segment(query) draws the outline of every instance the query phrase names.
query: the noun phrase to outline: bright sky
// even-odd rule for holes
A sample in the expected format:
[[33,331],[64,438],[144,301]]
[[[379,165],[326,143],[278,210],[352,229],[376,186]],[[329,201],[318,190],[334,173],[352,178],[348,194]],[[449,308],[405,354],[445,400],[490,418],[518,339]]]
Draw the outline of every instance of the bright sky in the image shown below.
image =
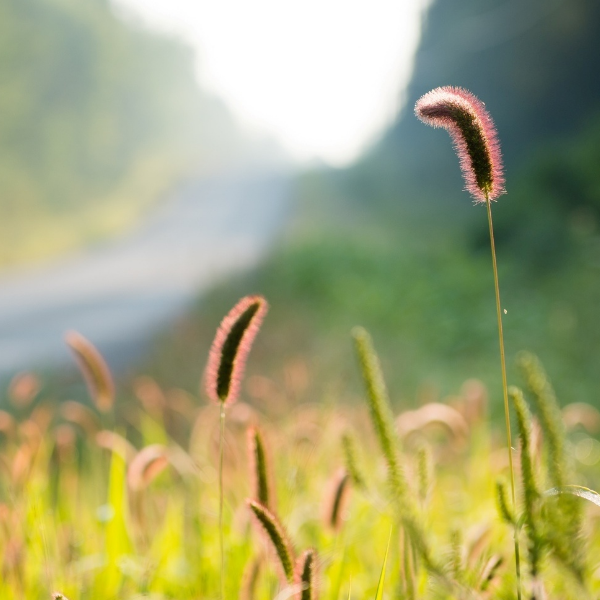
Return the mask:
[[242,123],[252,130],[271,134],[297,159],[319,158],[333,164],[344,164],[356,157],[392,119],[401,105],[402,91],[410,76],[413,54],[419,39],[421,11],[427,0],[112,0],[115,4],[139,15],[152,26],[182,35],[198,52],[197,66],[199,81],[222,98]]

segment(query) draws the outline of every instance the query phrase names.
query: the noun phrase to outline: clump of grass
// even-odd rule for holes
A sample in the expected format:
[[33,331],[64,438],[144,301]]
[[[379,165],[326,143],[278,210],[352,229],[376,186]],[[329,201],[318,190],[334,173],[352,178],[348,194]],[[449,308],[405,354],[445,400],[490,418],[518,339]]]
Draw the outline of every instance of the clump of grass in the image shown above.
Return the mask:
[[[571,471],[565,449],[565,431],[560,410],[554,390],[539,359],[529,352],[521,352],[516,359],[538,415],[544,436],[544,445],[547,450],[547,470],[551,486],[561,489],[566,483],[566,473]],[[543,514],[546,525],[544,529],[544,539],[554,554],[573,574],[580,583],[584,583],[587,576],[587,567],[585,563],[585,550],[582,538],[581,522],[582,520],[581,505],[575,496],[569,494],[559,495],[555,502],[545,502],[543,509]]]

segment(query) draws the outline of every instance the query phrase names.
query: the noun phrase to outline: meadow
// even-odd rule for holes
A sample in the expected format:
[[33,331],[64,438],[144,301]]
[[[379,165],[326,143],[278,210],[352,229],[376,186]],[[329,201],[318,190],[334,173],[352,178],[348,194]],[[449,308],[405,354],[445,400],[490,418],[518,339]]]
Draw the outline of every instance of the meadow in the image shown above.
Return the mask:
[[[150,375],[132,379],[129,394],[116,393],[113,378],[103,358],[90,342],[74,331],[65,337],[86,383],[91,403],[43,394],[35,374],[17,374],[6,391],[13,411],[0,413],[2,440],[2,598],[15,598],[178,598],[311,599],[321,598],[474,598],[595,598],[600,590],[600,571],[594,558],[600,539],[596,532],[600,495],[593,490],[598,484],[600,412],[590,404],[574,401],[561,407],[541,361],[531,352],[519,352],[515,365],[524,389],[507,385],[502,319],[490,203],[503,192],[500,157],[495,152],[495,131],[483,106],[465,90],[441,87],[420,100],[416,110],[423,121],[438,119],[453,135],[469,190],[477,202],[486,204],[491,244],[506,430],[490,419],[490,395],[484,382],[471,378],[442,398],[432,389],[395,414],[371,335],[362,327],[352,328],[355,378],[362,381],[361,399],[347,394],[347,388],[324,384],[316,396],[310,366],[299,357],[285,363],[282,374],[266,372],[268,360],[245,378],[245,363],[270,307],[263,295],[244,296],[225,316],[214,335],[201,385],[191,393],[179,387],[161,385]],[[275,349],[259,346],[258,358]]]
[[[392,414],[377,361],[365,330],[354,330],[356,377],[367,383],[361,402],[329,393],[317,398],[308,392],[309,370],[300,361],[286,365],[285,373],[269,375],[257,369],[252,356],[240,400],[227,408],[223,455],[225,598],[516,598],[511,519],[518,522],[524,597],[539,597],[542,583],[549,598],[594,598],[600,590],[597,560],[599,508],[583,498],[542,494],[558,484],[598,487],[600,413],[587,404],[570,404],[559,410],[549,381],[533,355],[520,355],[520,367],[529,405],[536,410],[532,422],[526,415],[514,455],[517,472],[518,507],[515,515],[506,499],[498,503],[498,482],[505,486],[509,476],[503,432],[490,422],[488,392],[482,381],[468,380],[451,396]],[[1,598],[48,598],[56,590],[71,600],[99,598],[218,598],[220,586],[219,519],[219,408],[202,393],[192,395],[178,388],[162,388],[149,375],[135,379],[132,393],[115,392],[107,368],[88,342],[70,339],[90,388],[92,405],[40,393],[38,380],[32,374],[16,377],[7,391],[13,415],[1,412],[3,470],[0,541],[2,549]],[[302,594],[283,575],[279,557],[253,518],[246,500],[262,500],[285,530],[294,557],[310,547],[316,551],[316,575],[310,597]],[[400,496],[390,480],[390,451],[406,485]],[[535,492],[531,497],[522,483],[528,460],[534,466]],[[419,533],[407,535],[406,505]],[[532,559],[532,522],[539,537],[537,558]],[[255,347],[262,352],[259,332]],[[256,452],[256,435],[263,451]],[[273,381],[280,374],[283,386]]]

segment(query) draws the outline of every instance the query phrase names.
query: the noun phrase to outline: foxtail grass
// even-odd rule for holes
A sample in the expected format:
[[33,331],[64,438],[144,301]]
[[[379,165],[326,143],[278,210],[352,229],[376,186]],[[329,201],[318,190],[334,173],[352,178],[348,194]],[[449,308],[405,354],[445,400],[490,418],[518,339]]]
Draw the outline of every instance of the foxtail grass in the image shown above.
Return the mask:
[[394,419],[381,367],[370,336],[363,327],[354,327],[352,334],[367,394],[367,399],[372,423],[387,466],[389,487],[394,501],[398,518],[428,570],[434,574],[443,577],[443,571],[433,556],[424,529],[418,519],[415,504],[410,495],[407,481],[398,456],[400,442],[394,428]]
[[[528,352],[520,352],[517,358],[517,362],[538,415],[544,436],[544,444],[547,450],[547,470],[552,485],[559,489],[566,485],[566,473],[570,470],[565,450],[565,432],[561,414],[555,392],[538,357]],[[545,527],[545,538],[553,553],[573,574],[582,585],[587,577],[587,567],[585,563],[585,552],[581,528],[582,514],[580,504],[575,496],[568,494],[562,494],[553,502],[547,502],[544,507]]]
[[316,600],[318,588],[317,577],[317,552],[313,549],[308,549],[298,559],[295,570],[294,580],[298,590],[296,600]]
[[252,484],[252,492],[253,498],[264,506],[268,508],[274,509],[273,489],[267,456],[267,451],[263,434],[258,427],[253,426],[248,429],[248,456],[250,468],[250,476]]
[[254,500],[248,499],[247,503],[255,518],[265,535],[266,539],[274,551],[278,559],[279,564],[284,580],[291,585],[294,581],[294,562],[295,564],[294,552],[284,528],[275,514],[266,507]]
[[357,444],[354,436],[348,431],[342,435],[342,450],[343,450],[345,466],[354,486],[359,489],[366,489],[366,483],[365,478],[361,470],[359,465]]
[[[500,360],[510,478],[511,494],[513,510],[516,504],[515,479],[514,475],[506,367],[501,305],[496,254],[492,219],[491,202],[505,192],[502,158],[496,128],[490,115],[481,101],[467,90],[456,87],[441,87],[430,91],[418,100],[415,106],[415,112],[418,118],[428,125],[445,128],[450,134],[457,153],[466,188],[476,203],[486,204],[492,261],[500,355]],[[517,581],[517,598],[521,599],[520,563],[517,526],[514,529],[515,566]]]
[[536,480],[536,476],[531,453],[531,415],[521,390],[515,386],[510,386],[509,395],[515,407],[520,441],[520,453],[521,471],[524,505],[524,522],[528,539],[528,555],[531,574],[534,579],[539,576],[540,562],[543,547],[543,542],[539,530],[539,521],[538,506],[540,495]]
[[245,296],[233,307],[223,320],[218,328],[210,350],[204,377],[205,388],[209,398],[220,407],[219,426],[219,529],[221,574],[220,581],[220,599],[224,600],[225,572],[224,527],[223,519],[224,507],[223,472],[225,421],[225,408],[236,402],[238,398],[247,357],[268,309],[267,301],[262,296]]

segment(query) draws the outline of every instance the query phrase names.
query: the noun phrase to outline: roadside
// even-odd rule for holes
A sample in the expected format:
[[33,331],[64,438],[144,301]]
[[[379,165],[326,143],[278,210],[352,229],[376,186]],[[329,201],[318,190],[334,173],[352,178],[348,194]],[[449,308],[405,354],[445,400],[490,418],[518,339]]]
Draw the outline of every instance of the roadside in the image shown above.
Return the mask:
[[144,345],[158,329],[180,312],[199,294],[236,272],[255,266],[282,226],[289,209],[290,175],[279,171],[240,171],[191,182],[182,187],[129,234],[88,251],[43,265],[6,271],[0,277],[0,372],[6,374],[19,370],[40,367],[45,369],[62,364],[70,359],[62,341],[66,330],[75,329],[90,339],[106,356],[111,366],[120,371],[142,352]]

